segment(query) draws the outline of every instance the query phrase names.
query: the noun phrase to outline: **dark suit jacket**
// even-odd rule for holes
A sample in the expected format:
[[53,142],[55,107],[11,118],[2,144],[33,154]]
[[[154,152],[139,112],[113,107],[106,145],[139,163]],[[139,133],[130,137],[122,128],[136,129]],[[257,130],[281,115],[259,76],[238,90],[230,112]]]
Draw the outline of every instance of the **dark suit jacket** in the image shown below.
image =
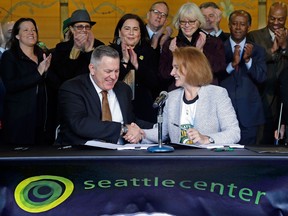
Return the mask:
[[218,37],[219,38],[224,42],[228,39],[229,39],[230,34],[228,33],[226,33],[222,31]]
[[[271,52],[271,47],[273,46],[273,42],[271,36],[267,27],[260,29],[249,32],[248,37],[250,41],[256,43],[264,48],[266,52],[267,77],[266,81],[262,83],[259,87],[260,93],[264,106],[264,111],[267,118],[273,118],[276,122],[278,119],[278,111],[279,113],[278,106],[279,99],[278,84],[278,80],[280,72],[286,67],[288,67],[288,51],[284,54],[282,54],[279,49],[273,56]],[[287,43],[288,45],[288,38]]]
[[[248,70],[243,59],[240,61],[238,71],[232,71],[231,74],[226,73],[226,78],[220,82],[220,86],[226,88],[228,92],[237,115],[238,120],[243,127],[249,127],[259,125],[264,123],[265,121],[263,109],[263,105],[257,88],[257,84],[264,82],[267,76],[266,69],[265,56],[265,52],[263,48],[253,43],[252,60],[252,64],[250,69]],[[233,54],[230,41],[228,39],[224,44],[225,50],[226,62],[227,66],[233,59]]]
[[[83,144],[89,140],[95,139],[113,143],[117,143],[120,136],[121,124],[122,123],[116,122],[101,121],[102,113],[100,99],[90,79],[89,74],[83,74],[65,82],[61,87],[59,91],[59,105],[60,127],[59,141],[64,143],[73,144]],[[131,105],[132,93],[130,87],[122,82],[118,81],[113,88],[119,103],[121,111],[123,116],[124,124],[129,124],[132,122],[137,122],[142,127],[150,128],[148,126],[140,123],[135,118],[133,114],[132,103]]]
[[287,127],[288,123],[288,67],[287,67],[280,73],[279,80],[280,85],[280,90],[281,102],[283,102],[283,108],[282,119],[282,123],[284,123]]

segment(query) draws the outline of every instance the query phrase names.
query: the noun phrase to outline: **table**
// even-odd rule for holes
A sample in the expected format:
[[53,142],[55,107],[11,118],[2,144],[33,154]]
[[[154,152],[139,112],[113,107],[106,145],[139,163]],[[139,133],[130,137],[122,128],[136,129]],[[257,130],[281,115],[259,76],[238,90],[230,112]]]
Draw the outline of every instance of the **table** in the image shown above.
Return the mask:
[[118,215],[142,213],[188,216],[192,215],[219,216],[231,215],[235,216],[288,215],[288,154],[261,154],[245,149],[239,149],[229,152],[215,152],[210,150],[179,147],[175,147],[175,151],[170,153],[151,153],[144,150],[112,150],[78,147],[58,149],[58,147],[40,148],[34,148],[19,151],[0,150],[0,166],[1,170],[0,187],[1,198],[0,203],[0,215],[18,216],[35,215],[67,215],[71,216]]

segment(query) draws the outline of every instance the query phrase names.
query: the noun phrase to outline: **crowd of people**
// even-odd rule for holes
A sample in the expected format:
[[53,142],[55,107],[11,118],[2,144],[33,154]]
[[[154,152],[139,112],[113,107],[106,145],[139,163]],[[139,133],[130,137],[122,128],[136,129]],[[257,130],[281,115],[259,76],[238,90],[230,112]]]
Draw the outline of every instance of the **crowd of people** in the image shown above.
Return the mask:
[[229,17],[229,32],[224,32],[220,27],[222,12],[215,2],[204,2],[199,6],[190,2],[184,3],[173,17],[173,26],[178,32],[174,38],[171,26],[166,26],[170,8],[165,1],[157,1],[151,5],[147,13],[147,19],[143,20],[136,14],[129,13],[122,16],[116,25],[112,42],[106,45],[95,37],[91,29],[95,23],[86,10],[75,10],[63,24],[63,40],[52,49],[48,49],[39,41],[37,25],[33,18],[22,18],[2,24],[0,42],[0,143],[11,147],[61,144],[80,145],[89,140],[97,140],[114,143],[144,143],[157,142],[157,109],[153,108],[153,103],[161,91],[168,91],[168,97],[163,112],[163,140],[167,142],[192,144],[227,143],[239,143],[245,145],[267,144],[273,145],[275,140],[284,140],[288,137],[286,131],[288,107],[287,89],[288,83],[288,31],[285,27],[287,15],[287,4],[275,1],[270,7],[265,28],[250,32],[252,17],[246,10],[234,10]]

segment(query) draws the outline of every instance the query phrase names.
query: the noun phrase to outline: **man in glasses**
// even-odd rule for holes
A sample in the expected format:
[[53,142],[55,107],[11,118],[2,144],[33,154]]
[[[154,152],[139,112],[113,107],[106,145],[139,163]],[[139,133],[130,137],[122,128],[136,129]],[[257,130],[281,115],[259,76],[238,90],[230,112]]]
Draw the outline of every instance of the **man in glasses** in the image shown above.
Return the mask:
[[48,100],[48,111],[49,121],[51,121],[52,133],[57,124],[56,120],[57,118],[56,114],[57,112],[57,100],[58,90],[60,86],[63,82],[81,74],[89,74],[89,70],[88,66],[90,62],[90,58],[93,50],[97,47],[104,44],[104,43],[94,38],[91,28],[97,22],[91,21],[90,16],[86,10],[76,10],[71,14],[70,20],[67,24],[71,32],[71,36],[69,40],[64,42],[64,41],[57,44],[55,49],[52,53],[52,59],[50,67],[48,73]]
[[159,1],[152,4],[149,11],[147,13],[147,24],[146,26],[151,43],[151,46],[155,49],[161,49],[162,46],[166,40],[168,40],[173,32],[171,27],[169,26],[166,27],[164,26],[167,20],[168,15],[169,11],[169,8],[166,2],[163,1]]

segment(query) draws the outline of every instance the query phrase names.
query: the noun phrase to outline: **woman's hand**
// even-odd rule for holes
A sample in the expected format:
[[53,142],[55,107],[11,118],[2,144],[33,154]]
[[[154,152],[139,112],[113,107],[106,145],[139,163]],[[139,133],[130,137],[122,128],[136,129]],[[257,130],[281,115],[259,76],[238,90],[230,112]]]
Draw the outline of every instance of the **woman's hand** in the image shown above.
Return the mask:
[[189,128],[187,131],[188,139],[192,141],[194,142],[192,143],[197,143],[197,142],[201,144],[208,144],[210,143],[209,140],[208,136],[202,135],[199,131],[194,128]]
[[202,51],[203,53],[203,48],[206,42],[206,34],[202,32],[200,32],[199,35],[199,37],[196,43],[196,47]]
[[129,62],[129,60],[136,70],[138,70],[139,65],[138,62],[138,58],[136,52],[135,52],[133,47],[127,45],[123,42],[121,43],[122,55],[122,60],[127,63]]
[[41,76],[42,75],[47,71],[50,66],[52,56],[51,52],[46,58],[46,54],[44,52],[43,54],[43,60],[40,64],[39,63],[38,70]]
[[176,42],[177,38],[176,37],[172,39],[169,46],[169,50],[172,52],[174,52],[177,47]]

